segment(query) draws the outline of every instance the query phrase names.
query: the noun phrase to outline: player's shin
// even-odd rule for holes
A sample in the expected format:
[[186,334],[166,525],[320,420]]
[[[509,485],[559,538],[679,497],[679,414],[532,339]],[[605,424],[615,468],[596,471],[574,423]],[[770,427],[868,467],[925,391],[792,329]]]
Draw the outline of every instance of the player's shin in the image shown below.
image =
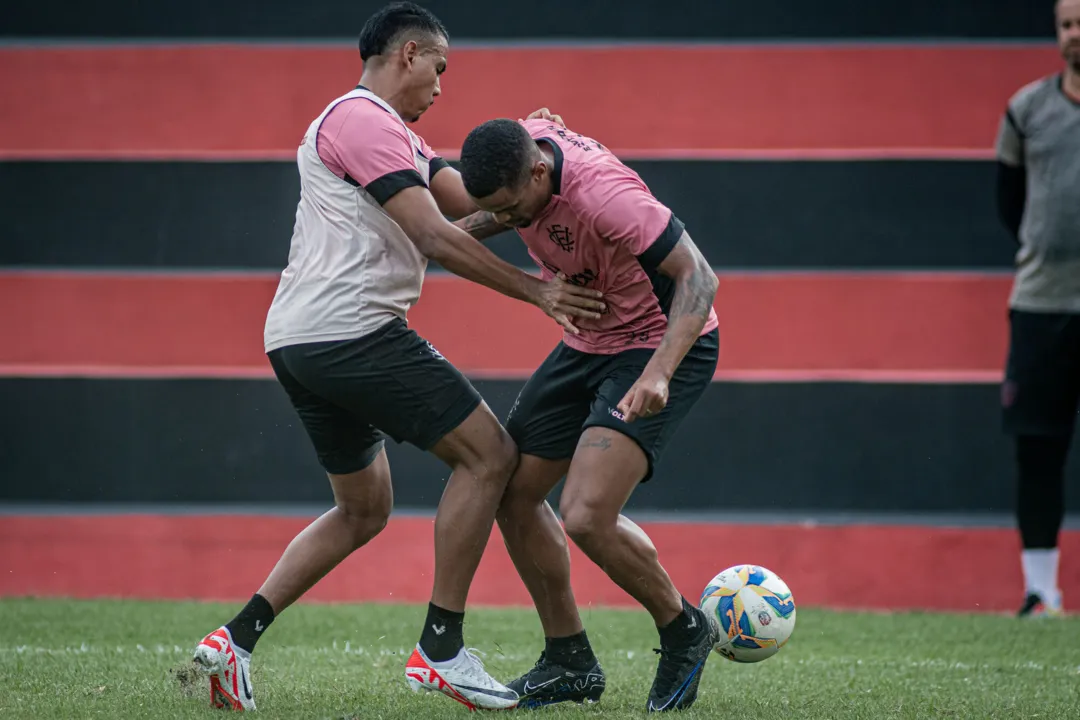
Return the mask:
[[683,612],[683,599],[659,561],[656,548],[646,534],[626,517],[619,515],[615,523],[606,523],[568,514],[566,518],[568,534],[587,556],[607,574],[609,578],[641,604],[650,614],[658,627],[666,626]]
[[518,466],[502,498],[497,517],[507,550],[535,605],[547,638],[569,637],[581,632],[582,628],[570,584],[570,563],[567,541],[561,525],[545,499],[564,475],[569,465],[569,459],[553,460],[523,452]]
[[569,549],[562,527],[550,506],[543,500],[514,497],[509,491],[498,513],[499,526],[508,552],[537,609],[546,639],[568,638],[580,634],[583,629],[571,586]]

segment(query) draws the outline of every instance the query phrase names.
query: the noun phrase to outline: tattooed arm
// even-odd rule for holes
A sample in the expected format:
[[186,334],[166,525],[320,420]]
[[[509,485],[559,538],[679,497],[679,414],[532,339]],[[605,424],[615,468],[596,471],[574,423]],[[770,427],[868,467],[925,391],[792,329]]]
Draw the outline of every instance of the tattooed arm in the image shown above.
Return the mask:
[[447,166],[440,169],[432,179],[430,188],[440,210],[444,215],[455,219],[453,224],[471,235],[474,239],[483,241],[508,229],[508,227],[497,223],[492,214],[478,209],[466,191],[459,172],[453,168]]
[[661,411],[667,404],[669,382],[685,355],[698,339],[709,318],[718,284],[717,276],[684,230],[678,241],[657,267],[662,274],[673,279],[676,287],[668,322],[668,326],[659,346],[637,380],[617,406],[623,414],[626,422],[632,422],[639,417],[647,417]]
[[484,211],[479,211],[452,223],[476,239],[482,241],[507,230],[508,227],[497,222],[491,213]]
[[675,281],[675,291],[666,332],[648,365],[663,373],[666,378],[670,379],[686,354],[698,339],[709,318],[718,286],[717,276],[685,230],[675,246],[658,267],[659,272]]

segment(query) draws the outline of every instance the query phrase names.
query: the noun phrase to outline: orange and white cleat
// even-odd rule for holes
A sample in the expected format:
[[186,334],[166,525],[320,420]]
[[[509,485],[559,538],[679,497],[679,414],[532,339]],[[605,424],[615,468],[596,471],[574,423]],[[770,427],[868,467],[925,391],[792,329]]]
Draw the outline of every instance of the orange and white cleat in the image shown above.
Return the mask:
[[418,645],[406,664],[406,680],[414,692],[426,691],[441,692],[472,710],[504,710],[516,707],[519,699],[517,693],[497,681],[485,670],[481,661],[470,651],[464,648],[451,660],[439,662],[429,660]]
[[205,637],[195,649],[194,658],[195,664],[209,675],[210,697],[212,707],[240,711],[256,709],[251,688],[250,675],[250,653],[234,645],[228,629],[223,626]]

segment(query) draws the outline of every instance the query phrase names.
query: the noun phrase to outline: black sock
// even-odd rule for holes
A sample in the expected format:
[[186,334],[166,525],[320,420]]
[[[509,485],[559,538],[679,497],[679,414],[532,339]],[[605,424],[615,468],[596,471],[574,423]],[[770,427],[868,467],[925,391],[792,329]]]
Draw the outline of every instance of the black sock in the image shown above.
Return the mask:
[[545,657],[552,662],[572,670],[583,671],[591,669],[597,661],[586,634],[584,630],[578,634],[566,637],[546,638]]
[[1018,470],[1017,503],[1018,525],[1024,549],[1053,548],[1057,546],[1064,515],[1064,473],[1071,436],[1019,436],[1016,441],[1016,450]]
[[252,652],[258,639],[274,619],[274,612],[268,601],[259,594],[255,594],[248,603],[233,620],[227,623],[226,627],[230,632],[234,644],[247,652]]
[[699,610],[682,598],[682,611],[673,621],[662,627],[658,627],[662,647],[678,647],[688,645],[698,638],[702,632],[707,630],[704,624],[708,621]]
[[420,640],[420,646],[426,656],[435,663],[449,660],[455,657],[463,647],[463,634],[462,630],[464,613],[452,612],[429,603],[428,613]]

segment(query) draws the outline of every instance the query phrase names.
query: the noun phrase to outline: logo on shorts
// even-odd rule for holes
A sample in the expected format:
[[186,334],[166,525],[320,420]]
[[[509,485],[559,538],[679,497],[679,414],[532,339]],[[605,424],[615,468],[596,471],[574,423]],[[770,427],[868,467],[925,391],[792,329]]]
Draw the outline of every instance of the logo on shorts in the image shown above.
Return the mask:
[[621,422],[625,422],[625,415],[616,408],[610,407],[608,409],[609,414]]
[[569,228],[559,224],[554,224],[547,228],[550,240],[562,250],[569,253],[573,251],[575,246],[575,242]]
[[431,352],[434,357],[440,360],[445,360],[444,356],[428,341],[425,341],[427,346]]

